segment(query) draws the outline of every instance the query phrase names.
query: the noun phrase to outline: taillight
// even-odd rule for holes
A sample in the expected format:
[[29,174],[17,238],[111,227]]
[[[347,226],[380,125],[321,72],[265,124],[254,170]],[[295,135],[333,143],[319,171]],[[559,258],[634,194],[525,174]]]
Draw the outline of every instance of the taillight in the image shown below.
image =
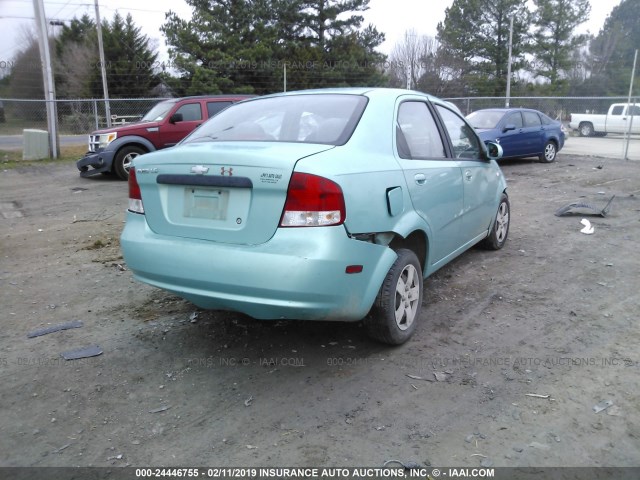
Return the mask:
[[135,213],[144,214],[144,209],[141,194],[140,187],[137,181],[135,172],[135,168],[132,166],[129,170],[129,176],[128,180],[129,194],[128,211]]
[[328,179],[314,175],[303,173],[293,173],[289,185],[283,214],[281,219],[280,226],[285,227],[305,227],[339,225],[345,221],[346,213],[343,192],[339,185]]

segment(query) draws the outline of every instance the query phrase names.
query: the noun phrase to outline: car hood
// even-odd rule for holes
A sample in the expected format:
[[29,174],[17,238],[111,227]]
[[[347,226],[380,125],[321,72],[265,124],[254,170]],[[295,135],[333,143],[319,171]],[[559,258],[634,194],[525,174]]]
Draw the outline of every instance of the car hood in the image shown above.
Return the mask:
[[110,128],[105,128],[93,131],[92,135],[111,133],[116,132],[119,134],[130,134],[150,128],[158,127],[161,124],[158,122],[150,122],[147,121],[143,122],[137,122],[124,125],[120,126],[114,126]]

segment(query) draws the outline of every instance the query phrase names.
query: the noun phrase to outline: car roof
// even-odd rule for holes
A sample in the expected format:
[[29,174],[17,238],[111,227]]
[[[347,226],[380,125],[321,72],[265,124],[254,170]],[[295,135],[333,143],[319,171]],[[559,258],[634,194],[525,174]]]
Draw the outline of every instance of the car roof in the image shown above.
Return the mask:
[[424,92],[396,88],[374,87],[336,87],[334,88],[313,89],[303,90],[299,90],[287,92],[281,92],[259,97],[263,98],[289,96],[293,96],[303,94],[307,95],[328,94],[339,94],[362,95],[370,97],[389,96],[397,96],[413,95],[425,97],[432,101],[438,101],[446,103],[445,101]]
[[164,99],[160,99],[161,101],[168,102],[176,103],[180,101],[187,100],[192,100],[211,99],[215,100],[236,99],[246,99],[255,97],[257,95],[241,94],[217,94],[215,95],[207,95],[191,96],[171,98]]
[[517,107],[494,107],[496,108],[492,108],[480,109],[476,110],[472,113],[479,112],[492,111],[501,112],[505,112],[503,113],[514,111],[532,111],[540,113],[542,113],[537,110],[529,108]]

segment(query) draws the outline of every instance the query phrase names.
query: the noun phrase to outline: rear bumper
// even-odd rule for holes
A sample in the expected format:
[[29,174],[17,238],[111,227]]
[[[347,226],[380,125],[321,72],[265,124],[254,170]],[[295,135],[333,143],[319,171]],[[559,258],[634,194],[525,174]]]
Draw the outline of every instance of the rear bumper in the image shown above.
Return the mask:
[[[149,229],[144,216],[128,212],[126,225],[121,238],[122,251],[126,262],[138,280],[169,291],[189,300],[202,308],[238,311],[259,319],[291,319],[357,321],[366,316],[390,267],[397,256],[390,248],[349,238],[343,227],[297,228],[280,228],[267,243],[252,246],[215,243],[208,241],[158,235]],[[356,274],[345,274],[347,265],[363,265],[363,272]]]
[[105,172],[111,171],[115,151],[101,150],[96,152],[87,152],[84,157],[76,162],[76,165],[82,177],[86,177]]

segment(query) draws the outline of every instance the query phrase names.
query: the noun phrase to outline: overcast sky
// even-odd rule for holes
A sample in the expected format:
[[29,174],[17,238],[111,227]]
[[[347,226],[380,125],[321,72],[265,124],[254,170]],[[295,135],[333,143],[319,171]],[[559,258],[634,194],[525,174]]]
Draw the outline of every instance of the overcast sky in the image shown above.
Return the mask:
[[[413,28],[420,34],[435,36],[437,23],[444,20],[445,9],[451,5],[452,0],[370,0],[370,8],[365,14],[365,24],[371,23],[386,35],[386,40],[379,50],[389,54],[396,42],[401,40],[405,31]],[[111,19],[116,11],[125,17],[128,12],[146,35],[155,42],[160,53],[159,60],[167,60],[166,47],[160,29],[165,20],[165,12],[173,10],[183,18],[190,18],[191,8],[182,0],[156,0],[150,1],[100,0],[100,17]],[[34,27],[33,0],[0,0],[0,68],[9,61],[24,44],[23,30]],[[95,9],[93,0],[45,0],[45,9],[47,21],[54,20],[68,21],[85,13],[95,17]],[[608,15],[621,0],[591,0],[592,9],[590,20],[579,28],[580,32],[598,33]]]

